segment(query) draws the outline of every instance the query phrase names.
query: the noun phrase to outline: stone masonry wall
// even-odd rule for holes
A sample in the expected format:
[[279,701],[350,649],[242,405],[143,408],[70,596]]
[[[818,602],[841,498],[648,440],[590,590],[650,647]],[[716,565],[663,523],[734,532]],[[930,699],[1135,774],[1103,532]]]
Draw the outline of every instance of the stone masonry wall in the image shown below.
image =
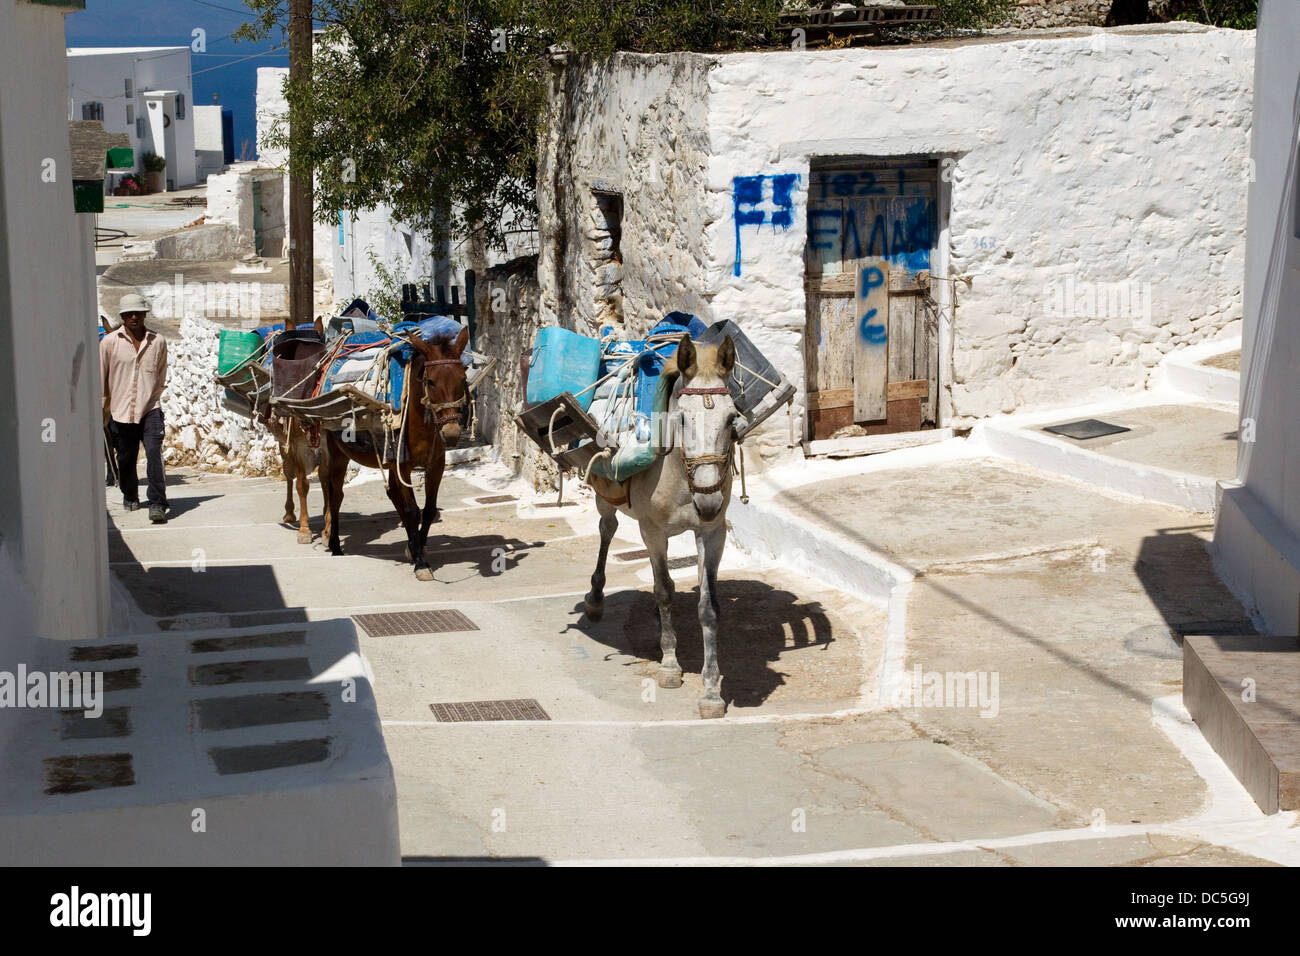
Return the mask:
[[165,422],[164,461],[170,465],[198,466],[205,471],[249,476],[282,474],[277,442],[263,426],[225,409],[221,404],[222,389],[215,381],[217,363],[219,326],[207,320],[189,317],[181,320],[180,339],[168,341],[168,378],[161,402]]
[[554,488],[557,471],[553,463],[516,427],[513,418],[523,399],[520,357],[530,346],[541,323],[538,305],[537,256],[526,256],[486,270],[477,284],[475,349],[498,359],[489,379],[476,390],[476,409],[479,434],[489,439],[503,464],[539,488]]
[[[705,174],[709,148],[706,118],[710,57],[684,53],[656,56],[617,54],[603,64],[576,57],[555,81],[538,176],[540,259],[538,273],[541,321],[594,335],[604,323],[622,327],[630,337],[647,330],[668,312],[680,309],[708,318],[703,265]],[[622,215],[620,248],[614,254],[608,221],[597,198],[621,196]]]
[[1073,26],[1104,26],[1114,0],[1019,0],[1010,23],[1022,28],[1047,28]]

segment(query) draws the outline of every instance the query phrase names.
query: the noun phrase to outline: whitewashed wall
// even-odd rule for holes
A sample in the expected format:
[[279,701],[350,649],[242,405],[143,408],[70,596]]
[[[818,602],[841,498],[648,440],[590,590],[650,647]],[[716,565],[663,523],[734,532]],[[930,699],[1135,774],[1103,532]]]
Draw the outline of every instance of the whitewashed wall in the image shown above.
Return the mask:
[[[1215,335],[1239,332],[1254,34],[1182,25],[1058,37],[1009,37],[994,42],[724,56],[710,75],[709,253],[706,272],[715,316],[739,320],[793,379],[804,380],[799,348],[804,320],[805,191],[798,192],[793,226],[742,227],[742,275],[733,276],[736,240],[731,204],[734,176],[796,172],[806,190],[811,156],[920,154],[950,157],[951,213],[934,272],[972,276],[970,289],[957,285],[958,306],[951,332],[951,420],[958,425],[988,415],[1036,406],[1072,403],[1141,387],[1164,353]],[[1116,282],[1130,282],[1141,303],[1136,315],[1109,316],[1086,300]],[[1067,281],[1077,301],[1062,306]],[[1150,285],[1150,320],[1142,296]]]
[[[981,417],[1039,406],[1070,404],[1142,388],[1164,353],[1211,337],[1239,332],[1254,34],[1180,24],[891,47],[724,55],[617,56],[604,68],[576,60],[556,82],[550,101],[550,129],[539,170],[542,251],[539,266],[543,319],[589,331],[598,281],[583,270],[589,180],[608,177],[624,193],[624,310],[633,325],[682,307],[707,319],[731,318],[804,391],[804,370],[806,190],[813,157],[926,155],[943,159],[940,205],[951,204],[950,223],[940,235],[934,274],[969,276],[971,286],[957,285],[957,310],[945,309],[941,340],[944,424],[968,424]],[[797,174],[792,225],[741,227],[741,271],[736,277],[735,177]],[[769,451],[785,446],[786,416],[777,415],[769,429]],[[1127,308],[1108,301],[1120,291],[1130,294]]]
[[1300,475],[1300,433],[1296,425],[1300,394],[1296,355],[1300,352],[1300,145],[1300,6],[1292,0],[1267,0],[1261,4],[1252,150],[1257,177],[1250,190],[1245,282],[1246,304],[1241,371],[1241,429],[1237,481],[1225,483],[1216,522],[1215,545],[1220,564],[1248,608],[1258,613],[1266,633],[1293,634],[1300,616],[1300,503],[1294,490]]
[[[23,77],[23,83],[0,83],[0,481],[5,489],[0,509],[0,669],[12,670],[15,661],[32,661],[40,640],[83,640],[103,637],[109,620],[108,561],[97,344],[92,215],[75,215],[69,178],[68,85],[64,53],[64,9],[41,4],[0,3],[0,58],[7,76]],[[55,173],[53,181],[42,181],[43,168]],[[18,725],[6,720],[0,738]]]

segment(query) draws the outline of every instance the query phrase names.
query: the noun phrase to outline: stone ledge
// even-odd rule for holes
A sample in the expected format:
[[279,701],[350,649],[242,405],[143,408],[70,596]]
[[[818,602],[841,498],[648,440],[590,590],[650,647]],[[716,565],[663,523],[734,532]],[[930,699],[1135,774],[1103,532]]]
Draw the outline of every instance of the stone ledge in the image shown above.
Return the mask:
[[[1184,641],[1183,700],[1207,740],[1265,813],[1300,809],[1300,640],[1293,637],[1235,636],[1187,636]],[[1253,680],[1254,700],[1243,700],[1243,680]]]

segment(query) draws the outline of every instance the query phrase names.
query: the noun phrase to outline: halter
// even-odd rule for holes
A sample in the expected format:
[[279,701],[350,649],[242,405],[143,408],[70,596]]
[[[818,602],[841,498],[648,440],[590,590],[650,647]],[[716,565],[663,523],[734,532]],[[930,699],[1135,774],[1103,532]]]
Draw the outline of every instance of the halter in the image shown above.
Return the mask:
[[[683,451],[688,487],[693,494],[711,494],[719,491],[729,474],[733,456],[733,446],[729,444],[727,452],[720,455],[705,455],[694,457],[687,457]],[[714,405],[712,395],[730,395],[730,390],[726,387],[711,387],[705,388],[683,387],[677,395],[700,395],[705,397],[704,404],[706,409],[712,409]],[[716,483],[706,486],[695,485],[694,474],[697,469],[707,465],[715,465],[719,467],[719,477]]]
[[[427,389],[430,382],[426,371],[422,371],[421,380],[423,386],[422,390],[421,403],[428,413],[436,417],[437,423],[440,427],[459,420],[460,416],[458,412],[453,412],[449,414],[442,414],[445,410],[462,408],[466,403],[467,398],[464,394],[456,400],[445,402],[434,402],[429,399]],[[453,359],[426,359],[424,363],[425,370],[434,365],[455,365],[463,367],[463,362],[458,358]]]

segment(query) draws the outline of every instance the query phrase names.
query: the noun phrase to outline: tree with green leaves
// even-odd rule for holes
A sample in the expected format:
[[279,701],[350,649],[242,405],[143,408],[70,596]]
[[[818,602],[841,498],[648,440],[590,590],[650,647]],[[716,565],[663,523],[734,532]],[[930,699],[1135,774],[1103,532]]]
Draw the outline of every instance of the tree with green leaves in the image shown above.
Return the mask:
[[[311,134],[289,160],[296,173],[315,176],[317,218],[326,222],[341,210],[387,206],[395,218],[417,228],[434,241],[476,235],[488,245],[502,248],[506,231],[532,220],[537,152],[549,81],[545,52],[554,45],[601,57],[620,50],[647,53],[678,51],[723,52],[770,47],[787,42],[777,27],[784,0],[335,0],[313,0],[313,17],[322,30],[315,48],[311,83],[288,83],[285,97],[310,120]],[[1000,21],[1012,6],[1010,0],[930,0],[939,6],[942,26],[967,27]],[[246,38],[261,38],[286,29],[287,11],[284,0],[245,0],[254,18],[239,31]],[[271,132],[268,146],[287,148],[289,131],[283,124]]]

